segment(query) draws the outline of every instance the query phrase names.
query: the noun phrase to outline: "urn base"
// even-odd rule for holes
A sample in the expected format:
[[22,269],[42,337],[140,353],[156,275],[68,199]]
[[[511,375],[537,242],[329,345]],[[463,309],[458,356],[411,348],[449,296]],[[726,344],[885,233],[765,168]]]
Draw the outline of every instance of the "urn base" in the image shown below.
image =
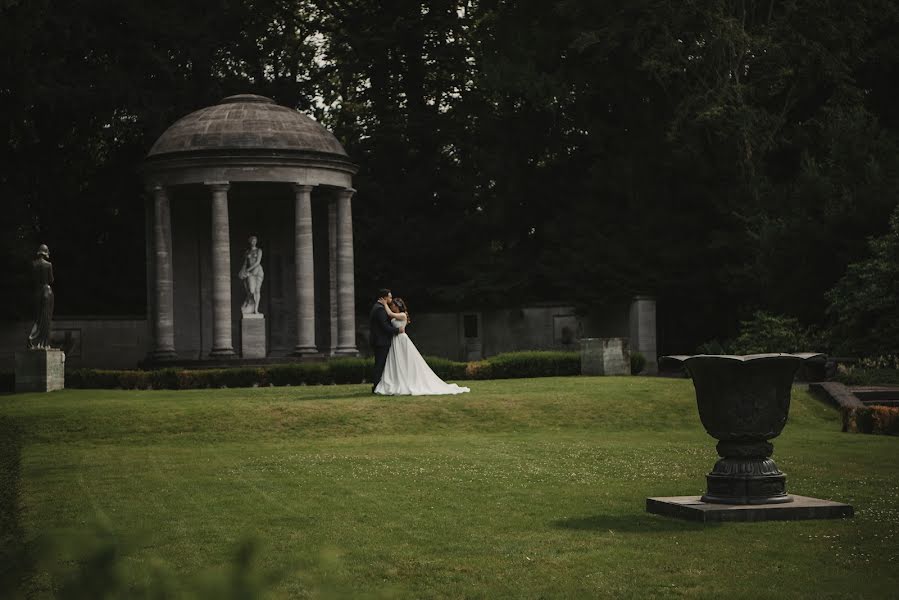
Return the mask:
[[786,493],[786,477],[771,458],[723,457],[716,463],[711,473],[707,474],[707,493],[700,498],[704,502],[722,504],[744,504],[748,505],[785,503],[792,502],[793,498]]

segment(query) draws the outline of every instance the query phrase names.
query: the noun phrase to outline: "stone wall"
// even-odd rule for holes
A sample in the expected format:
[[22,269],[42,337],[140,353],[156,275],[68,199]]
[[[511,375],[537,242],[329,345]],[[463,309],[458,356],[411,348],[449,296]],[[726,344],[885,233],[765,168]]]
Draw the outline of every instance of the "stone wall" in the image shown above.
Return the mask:
[[[510,351],[555,349],[577,351],[579,338],[629,338],[630,347],[639,349],[655,342],[652,330],[643,322],[644,337],[636,342],[629,334],[633,326],[630,306],[614,307],[584,315],[576,314],[572,306],[559,304],[490,311],[447,313],[413,313],[408,333],[423,354],[463,361],[479,359]],[[86,317],[54,319],[53,344],[67,350],[67,367],[133,368],[145,358],[151,346],[146,317]],[[198,286],[186,285],[176,292],[176,340],[185,345],[178,348],[180,356],[189,359],[204,356],[200,350],[211,345],[211,329],[208,323],[211,306],[205,305],[202,283]],[[15,351],[24,349],[30,322],[0,322],[0,371],[13,371]],[[369,304],[360,304],[357,320],[359,350],[368,355],[367,333]],[[285,315],[288,333],[280,348],[270,343],[270,356],[286,355],[292,348],[289,334],[295,331],[295,318]],[[316,323],[321,349],[328,349],[327,321]],[[240,322],[235,320],[234,347],[240,349]],[[242,295],[234,299],[238,311]],[[272,328],[266,313],[267,328]]]
[[[146,318],[130,317],[86,317],[82,318],[54,318],[51,344],[66,351],[66,368],[92,367],[103,368],[133,368],[145,358],[150,347]],[[31,326],[30,322],[8,322],[0,322],[0,370],[13,372],[15,365],[15,352],[25,350],[28,331]]]
[[585,337],[628,337],[630,330],[628,306],[615,307],[590,314],[577,314],[572,306],[559,304],[475,312],[441,313],[426,313],[413,315],[413,321],[407,332],[424,355],[438,356],[456,360],[475,360],[507,352],[526,350],[579,350],[578,339]]

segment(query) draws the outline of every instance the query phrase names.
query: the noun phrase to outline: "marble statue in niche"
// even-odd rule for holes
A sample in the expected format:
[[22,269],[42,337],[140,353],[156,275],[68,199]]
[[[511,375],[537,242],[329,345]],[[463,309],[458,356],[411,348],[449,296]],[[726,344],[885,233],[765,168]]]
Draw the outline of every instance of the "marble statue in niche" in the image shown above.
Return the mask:
[[255,236],[250,236],[248,240],[248,247],[245,253],[243,263],[238,275],[243,284],[245,292],[245,299],[241,308],[242,314],[259,314],[259,308],[261,287],[264,277],[264,272],[261,264],[262,256],[262,251],[257,245],[259,239]]

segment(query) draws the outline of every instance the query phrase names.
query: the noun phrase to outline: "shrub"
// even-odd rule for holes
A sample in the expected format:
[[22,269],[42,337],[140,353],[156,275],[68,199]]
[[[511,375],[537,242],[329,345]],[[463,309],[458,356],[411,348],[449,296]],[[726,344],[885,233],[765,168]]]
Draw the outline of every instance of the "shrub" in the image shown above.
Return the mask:
[[890,229],[883,236],[869,240],[869,253],[867,257],[848,266],[844,275],[827,295],[830,305],[827,312],[833,320],[834,338],[841,353],[856,354],[899,353],[899,204],[890,217]]
[[349,357],[333,359],[328,362],[328,367],[333,378],[333,382],[337,384],[347,384],[364,382],[369,378],[373,365],[373,358],[355,358]]
[[492,379],[492,366],[486,359],[481,361],[475,361],[467,363],[465,369],[465,375],[464,379],[478,380],[479,379]]
[[551,376],[572,375],[580,375],[580,354],[576,352],[554,351],[525,351],[500,354],[489,358],[485,361],[490,365],[490,378],[517,378]]
[[[196,389],[200,388],[340,384],[362,383],[368,379],[373,365],[373,358],[345,357],[322,362],[309,362],[275,365],[264,367],[238,367],[223,369],[205,369],[191,370],[168,368],[154,371],[79,369],[66,372],[66,385],[71,388],[128,389]],[[580,357],[578,352],[550,351],[533,351],[501,354],[482,361],[463,363],[435,357],[425,359],[438,376],[445,380],[539,377],[546,376],[578,375],[580,371]]]
[[634,351],[630,353],[630,371],[632,375],[636,375],[642,372],[646,365],[646,358],[642,353]]
[[899,384],[899,370],[888,368],[865,368],[854,366],[848,367],[840,367],[833,379],[845,385],[858,385],[856,386],[891,384]]
[[263,386],[267,385],[266,369],[260,368],[237,368],[235,369],[219,369],[214,371],[215,382],[219,385],[215,387],[226,387],[230,388],[245,387],[251,387],[254,385]]
[[819,351],[823,348],[824,343],[821,335],[811,328],[803,328],[797,319],[787,316],[770,314],[763,311],[756,311],[750,320],[741,322],[740,335],[730,344],[732,352],[738,354],[753,354],[773,352],[794,352]]
[[[120,378],[124,374],[130,373],[143,374],[147,372],[137,371],[120,371],[93,369],[79,369],[66,372],[66,386],[74,388],[108,389],[123,388]],[[147,387],[146,384],[139,387]]]
[[850,432],[899,435],[899,408],[893,407],[872,405],[870,406],[844,408],[842,412],[843,420],[843,430]]
[[437,376],[446,381],[468,379],[466,372],[468,363],[454,361],[439,357],[428,356],[424,359]]
[[273,365],[267,368],[267,378],[269,383],[275,386],[296,385],[319,385],[333,383],[333,378],[326,362],[316,362],[314,363],[298,363],[278,365]]
[[749,320],[741,321],[739,334],[735,339],[723,341],[712,340],[699,346],[698,352],[705,354],[731,354],[742,355],[781,352],[795,352],[824,351],[828,345],[824,334],[811,327],[803,327],[797,319],[783,315],[775,315],[762,311],[756,311]]

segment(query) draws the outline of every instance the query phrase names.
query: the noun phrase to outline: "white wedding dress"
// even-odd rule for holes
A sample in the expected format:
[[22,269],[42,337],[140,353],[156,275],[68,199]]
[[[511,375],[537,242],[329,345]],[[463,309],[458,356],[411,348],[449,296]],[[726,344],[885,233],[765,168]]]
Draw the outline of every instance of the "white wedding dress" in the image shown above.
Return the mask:
[[[375,390],[375,394],[388,395],[440,395],[457,394],[469,392],[470,388],[446,383],[437,376],[427,364],[407,334],[401,333],[394,336],[391,345],[382,377]],[[404,320],[392,319],[391,323],[397,327],[401,327],[405,324]]]

